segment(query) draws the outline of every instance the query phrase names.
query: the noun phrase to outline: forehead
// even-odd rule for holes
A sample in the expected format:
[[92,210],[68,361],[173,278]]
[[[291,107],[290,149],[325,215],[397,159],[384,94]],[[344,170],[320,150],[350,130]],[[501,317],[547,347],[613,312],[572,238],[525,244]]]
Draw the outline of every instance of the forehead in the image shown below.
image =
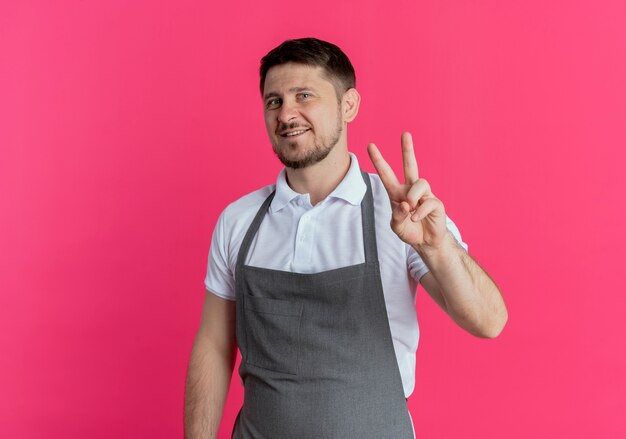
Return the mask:
[[319,66],[312,66],[294,63],[287,63],[271,67],[267,73],[264,84],[264,94],[273,93],[280,93],[291,88],[298,87],[314,86],[320,88],[329,88],[334,89],[332,84],[326,77],[324,69]]

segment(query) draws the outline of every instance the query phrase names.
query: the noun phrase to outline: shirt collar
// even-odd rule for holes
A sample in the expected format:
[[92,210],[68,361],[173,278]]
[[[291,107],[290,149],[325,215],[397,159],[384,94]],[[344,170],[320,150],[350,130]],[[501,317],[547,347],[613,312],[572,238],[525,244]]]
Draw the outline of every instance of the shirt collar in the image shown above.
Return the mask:
[[[360,205],[367,189],[362,177],[357,157],[353,153],[349,152],[351,159],[349,170],[343,179],[328,197],[332,197],[342,199],[353,205]],[[270,207],[272,213],[276,212],[282,209],[294,199],[303,195],[296,192],[288,185],[286,177],[286,170],[284,167],[278,175],[276,183],[276,193]]]

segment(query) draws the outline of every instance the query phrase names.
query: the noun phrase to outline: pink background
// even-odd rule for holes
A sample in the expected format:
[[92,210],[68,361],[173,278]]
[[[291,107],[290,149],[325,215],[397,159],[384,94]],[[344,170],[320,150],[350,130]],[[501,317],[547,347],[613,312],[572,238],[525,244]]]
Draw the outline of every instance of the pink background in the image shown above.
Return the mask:
[[[350,145],[367,171],[374,171],[364,148],[375,141],[398,172],[402,172],[399,137],[402,129],[413,132],[420,171],[459,228],[472,253],[500,285],[511,317],[502,335],[493,341],[474,338],[455,325],[420,288],[416,305],[422,333],[417,356],[416,389],[408,402],[419,438],[611,438],[626,437],[626,364],[624,184],[626,133],[626,12],[622,1],[579,2],[425,1],[337,3],[329,0],[300,4],[289,2],[112,1],[1,2],[0,20],[0,436],[15,438],[182,438],[182,414],[186,368],[204,297],[203,281],[212,230],[219,213],[231,200],[274,181],[280,166],[266,138],[257,83],[258,59],[286,38],[314,36],[338,43],[353,60],[363,101],[358,119],[350,127]],[[219,438],[227,438],[242,397],[238,378],[234,378]]]

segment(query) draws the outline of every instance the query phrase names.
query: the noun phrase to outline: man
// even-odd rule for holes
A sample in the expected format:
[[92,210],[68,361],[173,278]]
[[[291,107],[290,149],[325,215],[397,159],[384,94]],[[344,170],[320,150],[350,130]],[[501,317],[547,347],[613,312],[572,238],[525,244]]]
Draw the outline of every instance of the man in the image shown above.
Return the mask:
[[414,431],[405,402],[414,386],[415,355],[419,334],[414,305],[417,281],[458,325],[478,337],[497,337],[507,320],[506,307],[496,285],[469,255],[457,229],[425,179],[420,179],[410,134],[404,133],[401,139],[405,181],[401,184],[374,144],[367,148],[378,175],[361,172],[356,156],[348,151],[347,126],[357,115],[360,100],[351,63],[338,46],[309,38],[285,41],[262,59],[260,83],[267,131],[275,153],[285,166],[275,183],[244,196],[228,206],[220,216],[213,235],[205,284],[207,289],[201,324],[194,343],[188,374],[185,411],[186,438],[216,438],[238,346],[243,356],[239,372],[244,386],[244,403],[234,427],[233,437],[246,439],[319,438],[414,438]]

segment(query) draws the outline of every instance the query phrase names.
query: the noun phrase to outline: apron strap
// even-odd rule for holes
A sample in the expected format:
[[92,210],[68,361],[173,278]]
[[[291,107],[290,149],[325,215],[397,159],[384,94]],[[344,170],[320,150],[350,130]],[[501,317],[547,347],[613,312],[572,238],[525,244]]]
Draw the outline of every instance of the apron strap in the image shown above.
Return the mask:
[[236,275],[241,272],[240,268],[244,265],[247,254],[253,239],[275,195],[275,189],[266,199],[258,211],[246,233],[242,242],[238,255],[236,267]]
[[375,220],[373,196],[369,175],[361,169],[362,176],[367,188],[364,198],[361,203],[361,206],[364,248],[365,256],[365,261],[369,263],[377,263],[378,261],[375,226]]

